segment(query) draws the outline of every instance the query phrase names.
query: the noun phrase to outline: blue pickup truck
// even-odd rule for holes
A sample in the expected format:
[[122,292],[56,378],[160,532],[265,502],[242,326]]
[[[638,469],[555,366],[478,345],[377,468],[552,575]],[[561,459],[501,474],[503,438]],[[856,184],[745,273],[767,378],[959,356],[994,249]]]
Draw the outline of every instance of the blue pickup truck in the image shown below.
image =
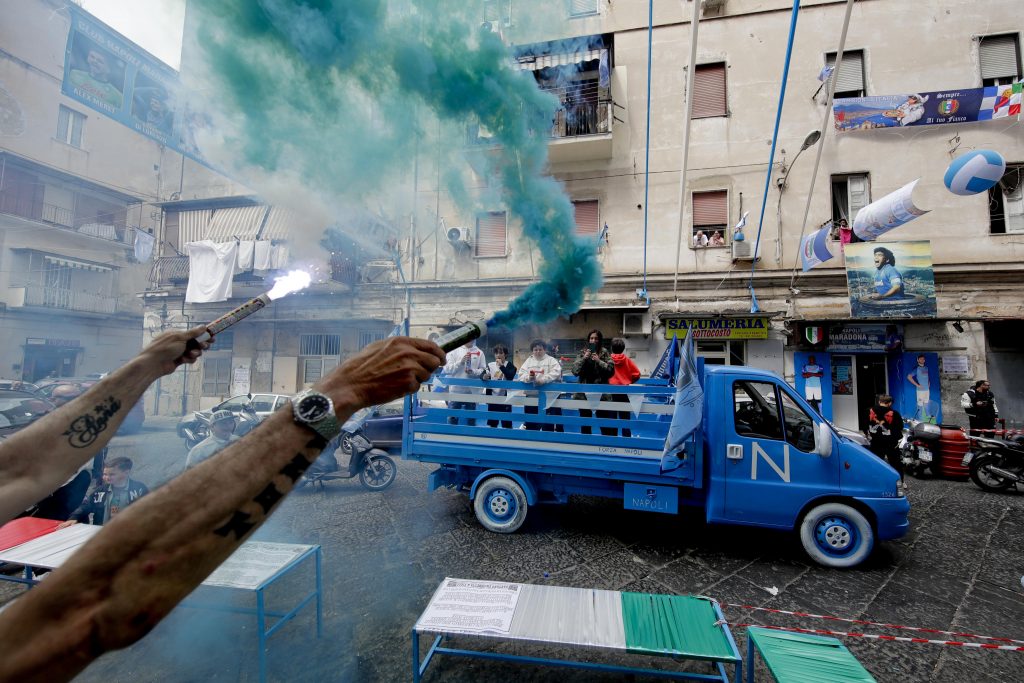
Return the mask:
[[[837,431],[806,404],[784,380],[769,372],[738,366],[706,366],[700,374],[704,395],[702,422],[677,458],[662,458],[673,411],[674,388],[646,383],[629,386],[550,384],[537,388],[525,383],[451,379],[445,400],[460,407],[429,408],[417,420],[403,420],[403,458],[440,465],[429,477],[430,490],[450,488],[468,493],[480,524],[493,532],[512,533],[522,525],[531,506],[543,503],[566,503],[572,493],[623,499],[624,508],[674,514],[684,505],[703,507],[708,522],[797,531],[806,554],[823,566],[852,567],[868,557],[877,541],[900,538],[908,531],[909,505],[897,473],[889,465]],[[512,405],[512,413],[488,412],[490,404]],[[487,387],[507,390],[508,396],[487,395]]]

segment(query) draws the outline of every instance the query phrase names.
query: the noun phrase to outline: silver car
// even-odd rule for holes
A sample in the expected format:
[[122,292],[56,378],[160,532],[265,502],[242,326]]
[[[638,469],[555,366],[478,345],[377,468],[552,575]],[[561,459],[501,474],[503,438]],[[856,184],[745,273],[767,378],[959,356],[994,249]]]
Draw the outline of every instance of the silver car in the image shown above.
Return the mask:
[[290,400],[291,395],[279,394],[256,393],[231,397],[209,409],[186,413],[178,422],[176,430],[179,437],[186,438],[185,429],[194,429],[199,420],[197,415],[201,414],[208,419],[215,411],[226,410],[236,413],[242,411],[242,406],[251,403],[258,417],[263,420]]

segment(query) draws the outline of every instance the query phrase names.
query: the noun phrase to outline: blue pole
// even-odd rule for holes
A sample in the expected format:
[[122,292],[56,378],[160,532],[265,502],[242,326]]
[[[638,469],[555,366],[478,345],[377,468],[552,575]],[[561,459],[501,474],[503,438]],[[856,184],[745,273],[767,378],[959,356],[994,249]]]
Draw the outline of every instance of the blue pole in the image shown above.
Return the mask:
[[647,248],[648,224],[649,168],[650,134],[651,102],[652,43],[653,39],[653,0],[649,0],[648,46],[647,65],[647,103],[646,126],[645,161],[644,226],[643,257],[643,295],[649,301],[647,286]]
[[754,251],[755,258],[752,262],[750,278],[748,287],[751,295],[751,313],[756,313],[760,311],[755,295],[753,280],[757,254],[763,225],[763,221],[773,168],[773,164],[784,101],[793,44],[798,15],[800,0],[794,0],[792,11],[779,99],[766,178]]

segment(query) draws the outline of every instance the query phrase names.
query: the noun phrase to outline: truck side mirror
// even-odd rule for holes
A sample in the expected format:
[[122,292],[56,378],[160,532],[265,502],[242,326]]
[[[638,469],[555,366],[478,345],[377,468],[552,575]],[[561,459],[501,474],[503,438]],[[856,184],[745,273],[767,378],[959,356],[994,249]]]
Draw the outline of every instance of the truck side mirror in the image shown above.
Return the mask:
[[833,444],[832,433],[830,428],[826,422],[817,422],[815,428],[815,451],[820,457],[827,458],[831,455]]

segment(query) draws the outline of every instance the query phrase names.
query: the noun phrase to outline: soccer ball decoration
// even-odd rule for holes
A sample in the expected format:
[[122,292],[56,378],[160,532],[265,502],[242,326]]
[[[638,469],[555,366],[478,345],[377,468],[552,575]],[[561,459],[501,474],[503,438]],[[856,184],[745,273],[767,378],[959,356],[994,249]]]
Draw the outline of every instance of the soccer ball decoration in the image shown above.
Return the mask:
[[965,154],[954,160],[947,169],[944,176],[944,184],[952,193],[962,196],[967,196],[986,191],[995,185],[1005,173],[1006,163],[1003,157],[997,152],[990,150],[976,150]]

